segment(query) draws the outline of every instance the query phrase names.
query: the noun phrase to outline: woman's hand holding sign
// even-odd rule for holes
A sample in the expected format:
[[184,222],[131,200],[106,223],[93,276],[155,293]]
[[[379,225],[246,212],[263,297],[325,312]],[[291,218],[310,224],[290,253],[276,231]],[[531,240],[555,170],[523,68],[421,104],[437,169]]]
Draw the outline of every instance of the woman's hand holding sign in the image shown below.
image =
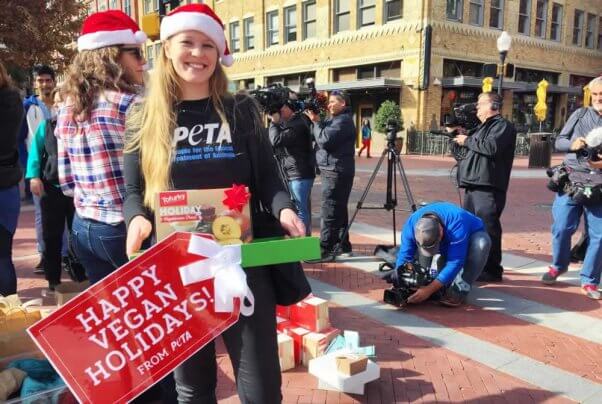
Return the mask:
[[130,256],[141,249],[143,243],[150,235],[152,231],[152,225],[149,220],[142,216],[137,216],[132,219],[129,225],[127,233],[126,246],[126,254]]

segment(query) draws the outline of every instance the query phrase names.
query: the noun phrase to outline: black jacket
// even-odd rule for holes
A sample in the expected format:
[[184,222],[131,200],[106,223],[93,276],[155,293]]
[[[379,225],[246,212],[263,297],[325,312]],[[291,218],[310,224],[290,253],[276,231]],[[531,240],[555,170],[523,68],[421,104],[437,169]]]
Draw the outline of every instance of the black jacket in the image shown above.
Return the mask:
[[278,161],[282,166],[286,175],[288,180],[305,179],[311,179],[315,177],[315,160],[312,143],[313,139],[311,128],[311,121],[305,114],[299,113],[292,116],[290,120],[282,124],[276,124],[270,123],[269,130],[269,138]]
[[45,129],[44,148],[41,158],[42,177],[45,182],[55,185],[59,185],[58,164],[58,154],[57,139],[54,133],[57,121],[55,120],[47,120]]
[[465,158],[459,162],[458,173],[458,185],[463,188],[488,188],[506,192],[507,190],[513,162],[516,139],[516,131],[513,124],[499,115],[494,115],[479,126],[473,135],[468,137],[464,145],[468,150]]
[[21,98],[17,90],[7,87],[0,89],[0,189],[8,188],[18,184],[22,176],[22,170],[19,162],[18,145],[18,137],[24,115],[24,110]]
[[318,148],[316,152],[316,159],[318,167],[322,170],[333,171],[345,175],[354,175],[355,171],[355,159],[356,128],[352,118],[350,109],[346,108],[342,113],[319,123],[314,125],[314,137]]

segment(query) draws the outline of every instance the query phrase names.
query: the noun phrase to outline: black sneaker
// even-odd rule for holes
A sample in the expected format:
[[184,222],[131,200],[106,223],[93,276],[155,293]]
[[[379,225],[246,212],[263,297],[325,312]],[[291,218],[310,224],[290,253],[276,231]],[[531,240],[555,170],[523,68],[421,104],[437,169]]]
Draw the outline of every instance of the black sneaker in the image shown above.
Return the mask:
[[48,288],[44,289],[41,294],[42,294],[43,297],[54,296],[55,292],[57,286],[60,285],[60,282],[57,283],[53,282],[49,282]]
[[460,291],[453,285],[446,290],[445,295],[438,301],[443,305],[449,307],[456,307],[460,306],[465,303],[466,298],[466,294],[465,294]]
[[306,260],[303,262],[310,264],[327,263],[336,261],[335,260],[335,256],[331,253],[324,253],[326,254],[322,254],[320,258],[311,260]]
[[43,274],[46,272],[44,271],[45,261],[43,257],[42,257],[38,263],[34,268],[33,272],[35,273],[33,274]]
[[497,283],[502,282],[502,275],[500,274],[492,274],[488,272],[482,272],[478,278],[477,279],[478,282],[491,283]]

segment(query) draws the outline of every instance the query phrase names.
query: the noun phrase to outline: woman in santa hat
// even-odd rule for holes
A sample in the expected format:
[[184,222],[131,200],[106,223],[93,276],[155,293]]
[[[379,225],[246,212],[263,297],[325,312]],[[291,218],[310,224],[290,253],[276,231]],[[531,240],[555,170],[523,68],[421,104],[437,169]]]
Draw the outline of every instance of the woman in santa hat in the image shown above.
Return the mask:
[[[264,134],[259,111],[254,101],[248,96],[233,96],[227,92],[227,77],[221,65],[230,66],[234,61],[228,49],[222,22],[212,9],[203,4],[191,4],[176,8],[161,21],[160,36],[163,44],[156,66],[151,75],[149,92],[142,106],[129,117],[125,161],[127,196],[124,211],[128,225],[128,252],[135,252],[152,232],[152,213],[157,192],[169,190],[230,188],[234,183],[248,185],[255,201],[265,205],[290,236],[301,236],[305,234],[304,224],[296,214],[290,197],[279,178],[271,147]],[[233,365],[240,400],[244,403],[281,403],[281,378],[279,366],[275,316],[276,292],[269,270],[253,268],[246,273],[248,285],[254,296],[254,313],[249,316],[241,316],[238,322],[222,334]],[[174,374],[179,403],[216,403],[217,368],[213,341],[177,368]],[[262,180],[257,182],[256,171]],[[254,225],[259,217],[253,216]]]
[[127,261],[125,249],[126,231],[122,210],[125,188],[122,172],[126,112],[134,100],[143,83],[145,61],[140,47],[146,40],[146,36],[129,16],[119,10],[110,10],[89,15],[84,22],[77,43],[78,51],[69,68],[63,88],[66,98],[65,106],[59,111],[57,126],[59,174],[61,186],[65,194],[73,195],[76,212],[72,228],[73,247],[91,282],[97,282]]

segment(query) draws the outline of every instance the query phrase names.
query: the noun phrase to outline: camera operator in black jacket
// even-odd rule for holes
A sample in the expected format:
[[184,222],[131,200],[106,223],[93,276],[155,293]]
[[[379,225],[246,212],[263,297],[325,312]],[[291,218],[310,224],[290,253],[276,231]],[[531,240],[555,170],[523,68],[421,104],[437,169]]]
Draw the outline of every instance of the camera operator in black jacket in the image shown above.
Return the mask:
[[487,263],[481,275],[477,280],[485,282],[501,282],[503,270],[501,263],[502,254],[501,250],[502,230],[500,220],[506,201],[506,197],[514,156],[516,137],[516,131],[512,123],[501,117],[500,113],[502,102],[502,97],[495,93],[483,93],[478,96],[477,109],[477,116],[482,123],[471,136],[460,134],[454,138],[455,143],[466,148],[466,155],[458,164],[458,186],[465,189],[464,208],[482,219],[492,242]]
[[328,109],[331,117],[323,121],[319,121],[319,116],[311,111],[306,112],[314,123],[314,138],[317,146],[316,157],[317,164],[320,170],[322,186],[322,203],[321,242],[322,257],[320,261],[325,262],[334,260],[334,252],[338,251],[343,255],[350,255],[352,250],[348,235],[342,239],[348,224],[348,202],[353,183],[355,172],[355,145],[357,133],[350,109],[350,98],[345,92],[336,90],[330,93],[328,104]]
[[297,95],[289,90],[289,99],[280,109],[280,111],[270,114],[271,122],[269,126],[269,138],[274,150],[275,155],[281,167],[284,176],[283,180],[288,182],[289,190],[295,201],[299,215],[305,225],[306,235],[311,235],[311,192],[315,176],[315,160],[313,150],[313,137],[311,129],[312,123],[308,116],[297,110],[294,104],[297,99]]

